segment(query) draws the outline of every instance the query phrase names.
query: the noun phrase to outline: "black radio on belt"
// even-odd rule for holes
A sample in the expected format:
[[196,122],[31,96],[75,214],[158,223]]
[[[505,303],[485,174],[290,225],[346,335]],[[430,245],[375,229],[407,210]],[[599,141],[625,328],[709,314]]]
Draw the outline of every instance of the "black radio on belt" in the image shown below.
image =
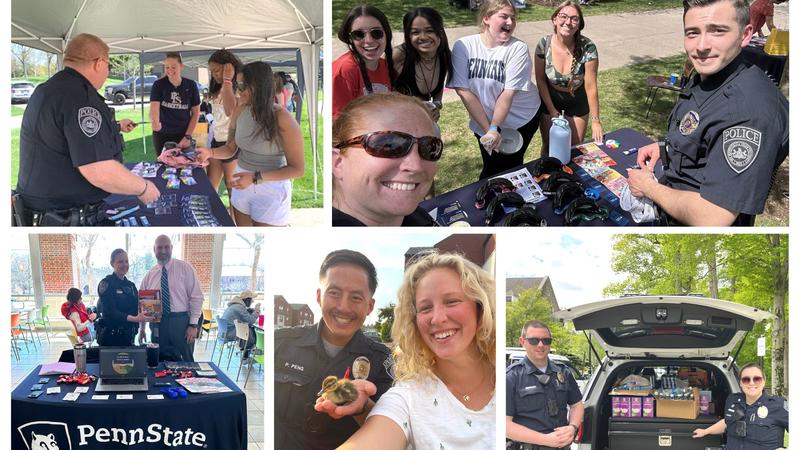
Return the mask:
[[663,169],[666,170],[669,168],[669,160],[667,152],[667,148],[669,144],[667,139],[658,142],[660,158],[662,165]]

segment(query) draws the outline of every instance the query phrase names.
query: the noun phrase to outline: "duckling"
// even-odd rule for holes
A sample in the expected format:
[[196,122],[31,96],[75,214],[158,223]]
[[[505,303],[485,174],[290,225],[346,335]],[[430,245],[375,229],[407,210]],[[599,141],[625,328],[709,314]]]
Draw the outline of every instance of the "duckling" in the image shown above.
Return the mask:
[[347,404],[357,399],[358,395],[356,388],[347,378],[339,379],[335,376],[327,376],[322,383],[322,389],[317,395],[329,400],[338,406]]

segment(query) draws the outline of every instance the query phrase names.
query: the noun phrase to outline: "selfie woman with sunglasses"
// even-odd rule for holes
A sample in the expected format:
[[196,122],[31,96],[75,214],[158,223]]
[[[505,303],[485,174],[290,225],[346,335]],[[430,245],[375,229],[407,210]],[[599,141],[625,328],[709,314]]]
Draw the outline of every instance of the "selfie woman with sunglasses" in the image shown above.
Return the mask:
[[765,379],[763,368],[753,362],[742,367],[740,371],[740,383],[741,393],[734,393],[729,395],[725,404],[725,415],[723,419],[708,428],[694,430],[693,438],[701,438],[710,434],[726,434],[726,450],[783,450],[784,434],[788,429],[788,413],[785,399],[779,396],[772,396],[764,393]]
[[392,65],[391,28],[385,15],[377,7],[366,5],[354,7],[347,15],[338,32],[338,39],[348,46],[349,51],[335,60],[332,65],[333,97],[332,104],[334,120],[349,102],[359,97],[374,93],[391,91],[391,81],[396,75]]
[[291,179],[304,176],[303,138],[299,125],[287,111],[275,103],[274,85],[271,67],[266,62],[256,61],[243,66],[237,86],[239,91],[239,103],[231,117],[226,145],[218,148],[198,148],[198,158],[202,161],[209,159],[227,159],[236,154],[238,147],[239,155],[233,177],[231,199],[235,221],[238,226],[287,226],[291,201]]
[[579,5],[573,0],[567,0],[560,4],[551,17],[554,33],[541,38],[535,50],[535,77],[540,90],[543,107],[541,122],[542,142],[542,157],[549,156],[549,130],[552,124],[552,118],[559,116],[563,112],[570,125],[571,131],[572,145],[582,142],[586,131],[589,116],[591,115],[592,137],[595,142],[602,142],[603,132],[600,120],[599,99],[597,86],[598,54],[595,44],[581,33],[585,25],[583,15]]
[[333,152],[332,156],[333,176],[333,226],[435,226],[435,222],[418,204],[423,200],[433,181],[436,170],[436,162],[442,156],[443,144],[436,132],[428,110],[419,99],[395,93],[382,93],[359,98],[347,105],[333,124]]
[[403,21],[404,43],[396,47],[392,55],[397,76],[393,84],[396,91],[419,98],[431,109],[433,121],[438,121],[442,105],[441,101],[445,82],[452,69],[452,57],[441,16],[436,10],[426,7],[418,7],[405,14]]
[[[483,161],[483,168],[479,177],[483,179],[522,164],[525,152],[539,124],[540,97],[536,87],[532,81],[532,62],[527,44],[512,36],[516,23],[516,10],[511,0],[487,0],[482,5],[479,15],[480,34],[463,37],[456,42],[453,49],[453,72],[448,87],[455,89],[469,113],[470,118],[469,127],[475,134]],[[522,146],[517,152],[510,154],[500,153],[501,131],[505,128],[516,129],[522,136]]]
[[394,386],[381,396],[362,426],[340,449],[458,449],[462,450],[495,448],[496,427],[495,422],[495,286],[491,275],[461,255],[432,253],[421,257],[407,268],[399,291],[392,329],[396,375]]

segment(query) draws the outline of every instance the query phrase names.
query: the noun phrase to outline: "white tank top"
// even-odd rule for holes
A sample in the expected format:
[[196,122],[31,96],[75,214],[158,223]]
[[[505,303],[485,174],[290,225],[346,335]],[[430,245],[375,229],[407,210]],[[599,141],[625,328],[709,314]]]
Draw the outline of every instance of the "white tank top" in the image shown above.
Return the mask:
[[212,106],[212,113],[214,120],[213,124],[214,136],[214,140],[218,142],[223,142],[227,141],[230,118],[225,113],[224,107],[221,100],[221,96],[218,95],[211,100]]

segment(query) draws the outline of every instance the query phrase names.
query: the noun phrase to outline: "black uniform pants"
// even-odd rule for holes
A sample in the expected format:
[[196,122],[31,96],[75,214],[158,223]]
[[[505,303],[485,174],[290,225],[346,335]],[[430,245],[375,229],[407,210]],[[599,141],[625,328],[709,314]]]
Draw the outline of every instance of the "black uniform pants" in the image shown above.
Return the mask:
[[522,135],[522,145],[520,150],[512,154],[504,154],[497,152],[489,154],[483,148],[480,142],[480,136],[475,134],[479,147],[483,162],[483,168],[479,176],[481,180],[498,174],[523,164],[524,155],[531,140],[539,126],[539,120],[542,108],[540,108],[529,122],[516,130]]
[[176,134],[158,132],[154,131],[152,135],[154,148],[157,158],[162,153],[163,147],[165,142],[172,142],[179,143],[184,137],[184,133],[174,133]]
[[186,341],[186,330],[189,325],[189,312],[179,312],[177,313],[171,313],[162,317],[158,327],[158,336],[159,350],[161,354],[166,355],[174,354],[176,357],[180,356],[183,361],[194,361],[193,356],[193,348]]

